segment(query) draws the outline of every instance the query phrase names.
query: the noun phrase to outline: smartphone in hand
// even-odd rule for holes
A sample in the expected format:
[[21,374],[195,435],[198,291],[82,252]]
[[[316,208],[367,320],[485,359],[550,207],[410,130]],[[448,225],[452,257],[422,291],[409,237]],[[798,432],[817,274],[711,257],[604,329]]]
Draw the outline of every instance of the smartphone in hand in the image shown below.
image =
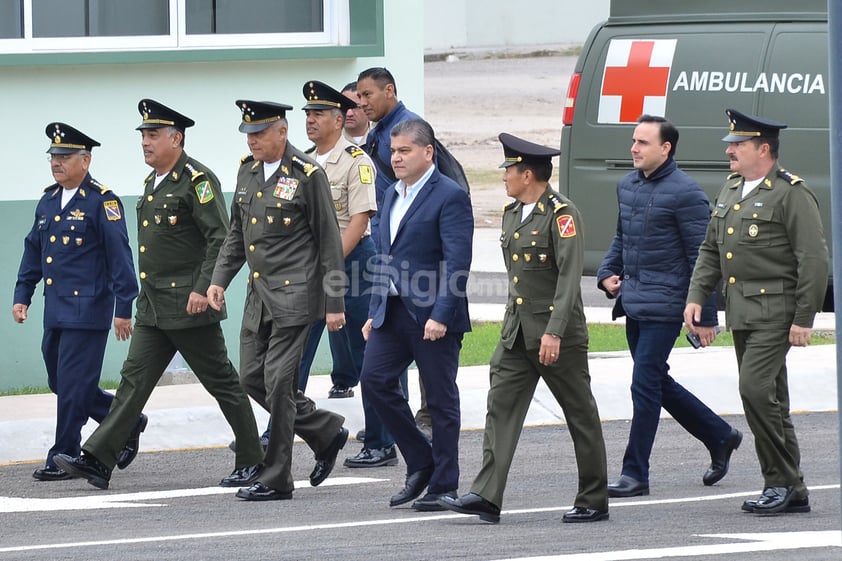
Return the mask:
[[[700,339],[698,335],[694,333],[688,332],[686,335],[686,339],[694,349],[699,349],[702,345]],[[717,334],[721,332],[719,326],[715,326],[715,333]]]

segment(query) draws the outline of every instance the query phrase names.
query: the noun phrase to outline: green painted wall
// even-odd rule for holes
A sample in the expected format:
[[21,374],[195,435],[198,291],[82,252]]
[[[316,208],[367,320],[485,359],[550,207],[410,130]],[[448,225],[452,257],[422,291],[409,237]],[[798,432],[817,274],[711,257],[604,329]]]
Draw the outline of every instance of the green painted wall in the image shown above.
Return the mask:
[[[383,55],[377,50],[337,50],[317,53],[303,50],[297,54],[308,58],[265,58],[266,52],[237,53],[237,61],[224,52],[203,52],[201,59],[163,53],[117,58],[99,57],[19,58],[0,60],[0,120],[5,134],[0,135],[0,165],[5,173],[0,185],[0,258],[5,265],[0,272],[0,291],[6,291],[6,321],[0,321],[0,344],[6,364],[0,370],[0,391],[23,386],[46,386],[46,375],[40,353],[43,296],[36,292],[30,317],[24,325],[15,324],[11,317],[12,295],[25,235],[32,225],[36,203],[44,187],[53,183],[45,153],[49,143],[43,128],[53,120],[71,123],[103,144],[93,152],[91,174],[123,198],[134,248],[134,198],[141,193],[142,181],[149,171],[140,152],[137,104],[141,98],[152,97],[192,117],[197,123],[186,135],[186,152],[213,169],[220,179],[228,201],[233,191],[239,158],[248,152],[244,135],[236,131],[241,115],[233,101],[240,98],[284,102],[297,108],[289,114],[291,143],[302,149],[309,145],[304,129],[302,85],[313,78],[340,87],[354,79],[361,70],[373,66],[386,66],[395,74],[402,100],[419,115],[424,112],[423,34],[424,1],[386,2],[382,0],[351,0],[367,6],[369,11],[355,12],[354,18],[369,17],[369,26],[355,24],[353,41],[376,42],[376,33],[383,33]],[[242,273],[229,288],[229,319],[222,323],[232,359],[237,365],[239,332],[246,282]],[[129,343],[110,340],[102,377],[116,380]],[[330,363],[325,339],[314,371],[326,371]]]

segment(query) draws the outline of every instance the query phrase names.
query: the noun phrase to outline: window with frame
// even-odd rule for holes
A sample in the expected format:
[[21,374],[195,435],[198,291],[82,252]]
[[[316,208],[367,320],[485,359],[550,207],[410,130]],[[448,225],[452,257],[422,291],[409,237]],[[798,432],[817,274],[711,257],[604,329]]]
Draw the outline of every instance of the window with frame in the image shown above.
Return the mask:
[[231,48],[318,46],[341,46],[349,44],[350,30],[349,0],[0,0],[0,53],[77,52],[119,50]]

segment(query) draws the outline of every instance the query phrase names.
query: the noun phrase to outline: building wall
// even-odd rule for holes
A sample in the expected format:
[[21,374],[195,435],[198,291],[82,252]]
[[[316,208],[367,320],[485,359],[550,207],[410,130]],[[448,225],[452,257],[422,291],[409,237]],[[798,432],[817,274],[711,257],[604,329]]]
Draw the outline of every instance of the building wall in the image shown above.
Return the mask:
[[526,2],[513,2],[506,0],[427,0],[425,10],[425,49],[435,51],[464,48],[529,46],[546,44],[583,43],[592,27],[609,16],[609,0],[530,0]]
[[[0,249],[0,286],[6,292],[7,320],[0,322],[4,367],[0,369],[0,390],[25,386],[46,387],[46,375],[40,355],[43,299],[39,284],[27,322],[20,326],[11,320],[12,295],[25,234],[32,227],[35,205],[44,187],[53,183],[45,152],[50,143],[43,131],[50,121],[68,122],[103,144],[93,152],[91,175],[121,196],[136,258],[134,202],[141,192],[142,181],[149,172],[140,149],[138,101],[145,97],[156,99],[192,117],[197,123],[186,135],[186,152],[217,172],[228,201],[234,188],[239,158],[248,152],[244,135],[236,131],[241,115],[233,101],[240,98],[284,102],[297,108],[289,113],[290,141],[302,150],[310,145],[305,135],[302,86],[309,79],[320,79],[340,89],[366,67],[386,65],[395,74],[402,100],[416,111],[423,112],[423,27],[403,25],[404,21],[421,21],[424,13],[424,0],[384,1],[385,56],[378,57],[288,60],[16,66],[0,66],[0,118],[5,132],[0,137],[0,159],[5,179],[0,184]],[[245,275],[241,273],[228,290],[229,318],[223,325],[232,360],[238,365],[238,336],[245,290]],[[110,339],[102,378],[116,380],[129,344]],[[321,352],[322,360],[315,368],[329,368],[329,355]]]

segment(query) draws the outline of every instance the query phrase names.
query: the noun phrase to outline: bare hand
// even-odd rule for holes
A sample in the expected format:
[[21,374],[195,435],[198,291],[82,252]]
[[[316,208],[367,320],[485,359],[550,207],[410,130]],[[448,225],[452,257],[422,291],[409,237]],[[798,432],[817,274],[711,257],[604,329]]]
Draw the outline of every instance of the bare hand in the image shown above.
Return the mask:
[[361,331],[365,341],[368,341],[370,333],[372,329],[372,327],[373,319],[369,318],[365,323],[362,328]]
[[687,328],[691,333],[698,334],[699,326],[696,324],[701,321],[701,315],[702,307],[698,304],[692,303],[688,303],[685,308],[684,313],[684,321]]
[[542,335],[540,348],[539,351],[539,362],[547,367],[557,362],[559,355],[561,338],[546,333]]
[[602,280],[601,283],[603,287],[610,295],[615,297],[618,295],[622,281],[618,275],[612,275]]
[[716,328],[713,326],[695,326],[695,332],[698,336],[702,347],[706,347],[711,345],[714,341],[717,335]]
[[114,320],[115,335],[118,341],[127,341],[133,333],[132,322],[131,318],[119,318],[115,317]]
[[191,291],[186,308],[187,313],[191,315],[202,313],[207,310],[208,304],[208,298],[194,291]]
[[342,311],[337,313],[326,313],[325,319],[327,327],[329,332],[335,332],[340,330],[344,328],[345,324],[345,315]]
[[207,302],[210,307],[217,311],[221,310],[223,304],[225,303],[224,298],[224,290],[221,286],[215,285],[210,285],[207,291]]
[[24,304],[20,303],[13,304],[13,310],[12,310],[14,321],[18,323],[23,323],[27,318],[28,306]]
[[793,324],[790,329],[789,341],[792,346],[799,346],[801,347],[810,345],[811,340],[811,335],[812,329],[807,327],[801,327]]
[[436,321],[432,319],[428,319],[425,325],[423,340],[435,341],[444,337],[447,331],[447,326],[444,324]]

